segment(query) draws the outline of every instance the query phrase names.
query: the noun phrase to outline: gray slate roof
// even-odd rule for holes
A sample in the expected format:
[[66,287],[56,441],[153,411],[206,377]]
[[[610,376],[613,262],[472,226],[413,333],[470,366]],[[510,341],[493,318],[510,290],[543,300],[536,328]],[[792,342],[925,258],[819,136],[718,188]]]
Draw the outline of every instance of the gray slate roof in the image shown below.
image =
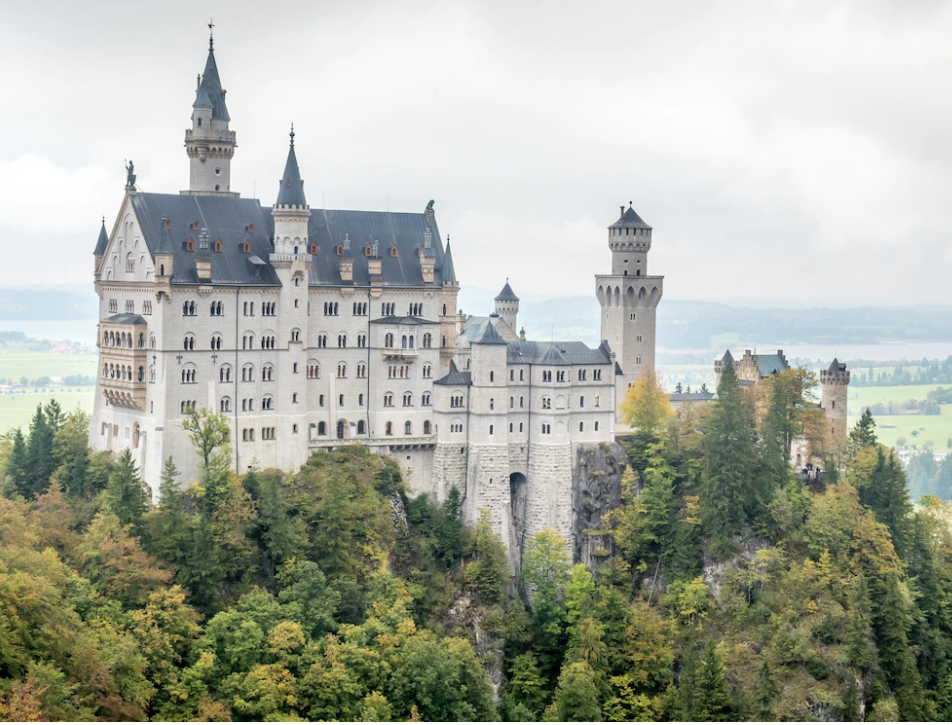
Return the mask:
[[578,365],[607,364],[611,362],[606,347],[601,346],[595,350],[581,342],[543,342],[522,341],[509,343],[507,351],[507,364],[561,365]]
[[729,362],[733,363],[734,360],[729,349],[727,349],[725,353],[719,362],[725,363]]
[[230,121],[230,119],[225,102],[225,94],[221,84],[213,49],[211,42],[205,68],[193,108],[212,108],[212,118]]
[[645,223],[630,205],[629,209],[625,210],[617,221],[608,228],[610,229],[652,229],[646,222]]
[[762,377],[768,377],[773,374],[778,373],[789,368],[781,355],[775,354],[759,354],[752,356]]
[[146,324],[146,320],[141,315],[132,313],[121,313],[110,316],[103,321],[105,322],[124,324]]
[[847,369],[847,365],[844,363],[840,363],[835,357],[827,371],[832,373],[841,372],[845,372]]
[[[212,246],[218,238],[223,242],[223,253],[211,252],[212,284],[256,286],[275,286],[280,284],[268,260],[272,251],[273,219],[270,208],[261,206],[259,200],[210,195],[140,193],[131,195],[132,203],[150,250],[154,256],[162,242],[163,218],[171,221],[169,236],[174,262],[173,284],[197,284],[194,253],[185,251],[185,241],[191,237],[198,248],[199,230],[192,230],[193,221],[206,229]],[[400,287],[441,287],[445,257],[435,219],[420,213],[322,210],[312,208],[308,231],[310,242],[318,244],[309,272],[309,285],[369,287],[368,258],[363,252],[366,244],[378,241],[383,285]],[[418,251],[423,247],[426,229],[431,230],[435,260],[434,282],[424,283]],[[353,253],[353,281],[341,281],[337,245],[349,236]],[[243,253],[242,246],[246,239],[252,245],[250,254]],[[390,247],[396,244],[397,256],[391,256]]]
[[[368,259],[364,252],[366,245],[378,242],[378,254],[382,267],[382,281],[385,286],[423,286],[437,288],[442,286],[445,256],[435,218],[429,218],[423,213],[323,210],[312,208],[308,229],[309,241],[318,245],[309,274],[309,285],[356,286],[369,286]],[[424,283],[418,251],[424,244],[426,228],[432,230],[435,261],[434,282]],[[353,262],[353,282],[342,282],[340,275],[339,257],[336,252],[337,245],[344,241],[346,235],[350,239]],[[390,247],[397,246],[397,257],[390,256]]]
[[436,325],[440,323],[419,317],[411,316],[386,316],[371,321],[371,324],[389,324],[412,325]]
[[276,202],[277,206],[305,207],[307,204],[294,146],[292,129],[291,141],[283,177],[279,183],[279,191]]
[[669,401],[673,403],[680,402],[704,402],[714,399],[715,394],[710,392],[693,392],[689,393],[672,393],[669,397]]
[[520,301],[512,289],[507,280],[506,284],[499,294],[495,298],[496,301]]
[[104,219],[94,252],[95,255],[103,255],[105,252],[108,245],[108,236],[105,227]]
[[472,340],[473,344],[491,344],[504,345],[508,343],[499,335],[491,321],[487,320],[482,326],[477,335]]
[[[162,220],[166,218],[172,223],[168,232],[174,261],[174,274],[171,284],[197,284],[199,280],[196,273],[195,253],[186,251],[185,242],[192,237],[197,250],[200,230],[191,229],[194,221],[206,229],[211,245],[221,238],[224,251],[211,253],[211,283],[221,285],[276,286],[280,284],[272,267],[252,264],[250,257],[254,255],[267,259],[271,252],[270,231],[273,225],[269,209],[266,214],[258,200],[209,195],[165,194],[137,193],[130,196],[149,248],[154,256],[159,247],[163,231]],[[246,239],[251,245],[251,254],[245,254],[241,248]],[[250,225],[254,225],[254,231],[249,231]]]
[[466,386],[471,385],[472,377],[470,371],[459,371],[454,361],[451,360],[449,373],[445,376],[435,381],[434,384],[439,385],[459,385]]

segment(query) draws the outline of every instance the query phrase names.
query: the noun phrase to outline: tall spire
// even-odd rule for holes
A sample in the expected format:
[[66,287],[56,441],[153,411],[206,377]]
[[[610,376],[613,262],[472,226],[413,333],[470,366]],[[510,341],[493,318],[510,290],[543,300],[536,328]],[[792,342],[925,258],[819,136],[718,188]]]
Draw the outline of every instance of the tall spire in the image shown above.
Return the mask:
[[210,21],[208,25],[210,30],[209,43],[209,50],[205,68],[193,108],[212,108],[212,118],[226,121],[230,120],[225,101],[225,92],[222,87],[214,52],[212,29],[215,25]]
[[292,124],[289,136],[290,140],[289,150],[286,165],[283,176],[279,184],[279,191],[275,206],[281,207],[288,206],[306,207],[307,204],[296,156],[294,144],[295,133]]
[[442,268],[442,280],[443,284],[452,283],[457,283],[450,243],[449,235],[447,235],[447,241]]
[[103,217],[101,230],[97,242],[94,252],[94,255],[100,256],[104,254],[108,245],[108,237],[105,226],[105,217]]

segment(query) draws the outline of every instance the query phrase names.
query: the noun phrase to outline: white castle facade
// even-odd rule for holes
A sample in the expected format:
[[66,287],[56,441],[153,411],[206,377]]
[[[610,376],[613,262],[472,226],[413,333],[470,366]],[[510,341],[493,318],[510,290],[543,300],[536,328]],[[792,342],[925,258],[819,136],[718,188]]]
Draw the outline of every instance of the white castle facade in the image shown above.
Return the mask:
[[190,188],[174,195],[138,192],[130,165],[125,197],[111,232],[103,225],[95,252],[95,288],[100,299],[99,372],[91,434],[93,447],[119,452],[130,448],[155,495],[164,461],[171,455],[187,481],[199,477],[199,459],[180,423],[190,410],[207,407],[226,416],[231,428],[235,471],[243,474],[250,466],[296,470],[315,451],[358,442],[401,463],[411,490],[443,499],[453,486],[462,494],[466,519],[471,522],[486,508],[496,530],[510,547],[545,526],[572,535],[573,475],[579,451],[614,441],[619,403],[634,378],[654,365],[656,307],[662,295],[663,278],[646,272],[652,232],[631,207],[608,229],[613,273],[596,278],[596,292],[602,308],[602,345],[593,349],[580,342],[531,342],[518,329],[519,300],[507,282],[488,318],[468,316],[456,311],[459,286],[448,239],[444,247],[431,203],[420,213],[314,210],[307,203],[295,153],[294,131],[275,203],[268,208],[231,190],[230,168],[236,145],[211,44],[184,142],[190,164]]

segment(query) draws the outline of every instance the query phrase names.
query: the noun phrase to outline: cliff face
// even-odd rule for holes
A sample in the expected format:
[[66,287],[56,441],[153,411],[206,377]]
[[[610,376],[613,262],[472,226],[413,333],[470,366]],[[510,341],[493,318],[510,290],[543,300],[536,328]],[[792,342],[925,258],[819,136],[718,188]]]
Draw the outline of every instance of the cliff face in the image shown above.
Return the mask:
[[612,551],[611,537],[606,533],[602,519],[606,513],[619,505],[621,480],[624,469],[629,465],[629,460],[623,448],[616,443],[603,444],[595,446],[579,448],[573,468],[574,559],[591,567]]

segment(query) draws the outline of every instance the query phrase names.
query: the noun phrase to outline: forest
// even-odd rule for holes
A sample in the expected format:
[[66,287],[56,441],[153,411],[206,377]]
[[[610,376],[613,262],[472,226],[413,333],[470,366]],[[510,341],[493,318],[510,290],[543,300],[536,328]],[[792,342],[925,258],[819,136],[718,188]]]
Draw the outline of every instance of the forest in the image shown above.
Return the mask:
[[[172,458],[166,462],[156,504],[140,480],[132,456],[91,451],[86,413],[62,411],[54,401],[38,409],[27,431],[14,430],[0,440],[0,720],[351,721],[952,720],[952,506],[932,495],[913,503],[899,460],[876,441],[874,418],[864,414],[843,446],[822,445],[823,424],[812,401],[816,380],[802,369],[786,371],[747,391],[728,367],[720,379],[717,401],[674,411],[651,375],[633,385],[623,409],[633,428],[619,502],[595,533],[609,542],[590,566],[573,562],[573,544],[549,529],[527,539],[515,565],[483,515],[474,526],[463,525],[461,492],[453,490],[443,502],[409,496],[397,464],[356,445],[314,454],[300,471],[254,470],[238,477],[231,468],[228,421],[207,410],[194,411],[182,420],[202,464],[200,481],[182,481]],[[806,437],[825,458],[822,477],[806,480],[789,468],[790,445]]]

